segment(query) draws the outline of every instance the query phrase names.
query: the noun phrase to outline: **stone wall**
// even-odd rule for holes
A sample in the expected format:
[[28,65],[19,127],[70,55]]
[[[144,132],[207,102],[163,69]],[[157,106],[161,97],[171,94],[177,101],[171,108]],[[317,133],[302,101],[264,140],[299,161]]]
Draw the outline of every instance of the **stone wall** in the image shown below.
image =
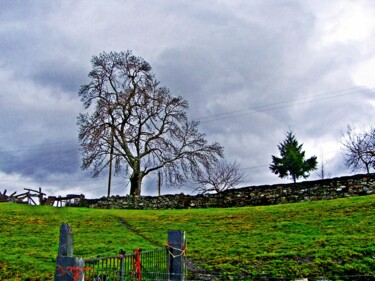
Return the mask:
[[113,196],[108,199],[104,197],[100,199],[83,199],[80,204],[81,206],[95,208],[137,209],[171,209],[194,208],[254,206],[277,204],[319,200],[326,200],[354,196],[358,196],[375,194],[375,173],[372,174],[358,175],[336,178],[313,181],[306,181],[297,183],[254,186],[228,190],[219,194],[197,195],[188,195],[180,194],[176,195],[152,196]]

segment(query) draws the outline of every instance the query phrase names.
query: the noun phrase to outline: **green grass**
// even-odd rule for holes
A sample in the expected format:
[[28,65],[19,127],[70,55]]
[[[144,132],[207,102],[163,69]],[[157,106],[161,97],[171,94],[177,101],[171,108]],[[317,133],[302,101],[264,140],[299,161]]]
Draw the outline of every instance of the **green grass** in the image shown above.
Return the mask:
[[267,276],[292,278],[314,276],[327,276],[334,280],[335,276],[356,275],[375,275],[375,195],[362,197],[271,206],[218,209],[164,210],[104,210],[80,208],[56,208],[45,206],[30,206],[4,203],[0,205],[0,280],[52,280],[55,264],[53,260],[57,254],[60,224],[64,222],[71,223],[74,235],[74,254],[85,258],[114,255],[122,248],[128,252],[137,247],[152,249],[166,244],[168,229],[185,230],[188,243],[188,257],[198,262],[201,267],[207,270],[231,274],[243,274],[255,277]]

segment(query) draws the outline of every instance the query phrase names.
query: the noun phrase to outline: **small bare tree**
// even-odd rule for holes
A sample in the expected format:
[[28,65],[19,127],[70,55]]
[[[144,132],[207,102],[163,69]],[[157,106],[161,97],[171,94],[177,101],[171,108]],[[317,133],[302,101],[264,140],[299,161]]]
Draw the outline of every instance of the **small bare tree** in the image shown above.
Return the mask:
[[362,170],[366,170],[367,173],[370,173],[370,169],[375,167],[375,130],[373,127],[368,131],[358,132],[352,129],[350,125],[348,125],[346,133],[342,133],[342,140],[341,142],[344,147],[345,153],[345,166],[352,168],[353,172]]
[[197,175],[197,177],[195,181],[197,186],[194,191],[195,192],[202,194],[213,192],[219,193],[223,191],[234,187],[244,181],[244,174],[237,162],[228,162],[223,160],[218,162],[214,166],[210,166],[201,173]]

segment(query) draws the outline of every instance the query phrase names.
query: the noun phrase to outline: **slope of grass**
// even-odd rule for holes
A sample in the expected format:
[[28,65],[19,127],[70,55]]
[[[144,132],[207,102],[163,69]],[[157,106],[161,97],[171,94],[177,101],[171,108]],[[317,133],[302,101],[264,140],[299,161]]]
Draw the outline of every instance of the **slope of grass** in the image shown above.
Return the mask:
[[34,206],[11,204],[0,204],[0,280],[52,280],[55,268],[54,259],[57,255],[59,238],[59,231],[62,222],[67,222],[72,226],[74,237],[74,256],[88,258],[116,255],[120,249],[131,251],[136,244],[147,249],[152,249],[156,247],[124,227],[118,219],[105,210],[94,210],[79,208],[57,208],[46,206]]
[[188,257],[199,262],[201,267],[217,272],[248,275],[255,277],[269,276],[276,277],[328,276],[334,280],[334,276],[357,275],[375,275],[375,195],[352,198],[261,207],[251,207],[219,209],[167,210],[100,210],[80,208],[56,208],[44,206],[30,206],[11,204],[0,204],[0,280],[52,280],[55,264],[52,260],[57,256],[59,229],[62,222],[69,222],[73,228],[75,249],[74,254],[85,258],[117,254],[121,248],[129,252],[136,247],[151,249],[166,244],[168,229],[185,230],[188,242]]

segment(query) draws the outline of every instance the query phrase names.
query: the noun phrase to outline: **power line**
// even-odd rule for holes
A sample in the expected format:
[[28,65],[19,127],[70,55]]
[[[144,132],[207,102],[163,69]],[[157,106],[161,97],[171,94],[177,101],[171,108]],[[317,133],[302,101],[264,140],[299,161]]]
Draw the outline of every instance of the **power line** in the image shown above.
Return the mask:
[[[295,102],[301,100],[309,99],[323,96],[324,98],[323,99],[335,98],[337,97],[355,94],[360,92],[374,90],[375,88],[371,88],[369,89],[361,87],[354,87],[350,88],[327,92],[326,93],[309,96],[286,100],[274,103],[267,104],[254,107],[246,108],[244,109],[227,112],[214,115],[204,116],[197,119],[203,120],[202,119],[221,116],[251,110],[259,109],[271,106],[287,103]],[[349,93],[337,94],[332,96],[332,95],[327,97],[326,95],[333,94],[333,93],[348,92],[346,91],[350,91]],[[311,102],[315,100],[310,100],[307,102]],[[352,90],[357,90],[353,92]]]
[[0,182],[28,182],[35,183],[58,182],[85,182],[89,181],[96,182],[94,181],[101,182],[99,181],[104,181],[107,179],[90,179],[72,180],[65,180],[67,179],[61,180],[16,180],[12,179],[6,180],[0,179]]
[[[203,124],[204,123],[216,121],[267,111],[288,107],[296,105],[322,101],[323,100],[333,99],[345,96],[368,92],[374,90],[375,88],[370,88],[354,87],[352,88],[345,89],[294,99],[290,99],[282,101],[249,108],[241,109],[228,112],[224,112],[219,114],[204,116],[199,118]],[[0,155],[3,154],[10,153],[40,151],[37,155],[39,158],[32,161],[27,161],[23,167],[25,169],[31,168],[40,164],[56,164],[57,157],[60,157],[59,160],[67,160],[68,156],[79,151],[79,149],[76,142],[72,140],[66,140],[64,141],[60,141],[48,143],[40,144],[19,146],[17,149],[11,150],[4,150],[0,151]],[[13,157],[0,162],[0,164],[11,163],[16,163],[22,161],[22,159],[14,159]],[[250,167],[242,168],[243,170],[267,167],[269,165],[259,165]],[[89,179],[91,180],[60,180],[65,182],[96,181],[101,181],[99,180]],[[58,180],[46,180],[42,181],[22,181],[25,182],[33,182],[37,183],[42,182],[61,182]],[[0,180],[1,181],[13,181],[11,180]],[[211,120],[210,118],[216,118]],[[25,157],[27,160],[27,154]],[[100,180],[104,181],[105,179]]]
[[[107,180],[106,178],[91,178],[89,179],[66,179],[46,180],[24,180],[18,179],[20,180],[14,179],[0,179],[0,182],[26,182],[35,183],[62,182],[103,182]],[[122,185],[127,185],[129,182],[129,180],[120,181],[121,178],[119,177],[115,177],[115,183],[111,186],[118,187]]]
[[[16,149],[2,150],[0,150],[0,154],[3,153],[3,154],[8,153],[13,153],[18,152],[40,150],[51,150],[55,149],[55,150],[63,148],[74,148],[77,150],[79,150],[78,145],[57,146],[51,146],[57,144],[55,143],[47,143],[45,144],[41,144],[25,146],[20,146]],[[27,149],[22,149],[22,147],[24,147]],[[31,148],[26,148],[29,147]]]
[[32,147],[37,146],[52,145],[63,143],[66,143],[77,142],[73,140],[66,140],[64,141],[60,141],[54,142],[44,143],[29,145],[23,145],[18,147]]
[[270,166],[268,165],[259,165],[257,166],[252,166],[243,168],[239,168],[242,170],[255,169],[261,168],[268,167]]
[[[292,106],[301,104],[305,104],[314,102],[318,102],[324,100],[332,99],[355,94],[362,93],[374,90],[375,88],[371,88],[369,89],[361,87],[354,87],[351,88],[329,92],[295,99],[291,99],[278,102],[248,108],[237,110],[211,115],[196,118],[202,122],[200,123],[205,123],[238,117],[240,116],[253,114],[261,112],[273,110]],[[332,93],[341,93],[342,94],[336,94],[332,95]]]
[[[375,88],[352,87],[345,89],[327,92],[320,94],[294,99],[290,99],[278,102],[247,108],[231,111],[210,115],[200,117],[196,118],[202,122],[200,123],[205,123],[247,115],[253,114],[261,112],[274,110],[292,106],[302,104],[310,103],[325,100],[337,98],[344,96],[352,95],[356,94],[370,91],[375,90]],[[60,141],[48,143],[41,144],[29,145],[18,146],[18,148],[13,150],[0,150],[0,153],[23,152],[23,151],[55,149],[75,147],[79,151],[78,144],[72,140],[66,140],[64,141]],[[65,146],[61,146],[49,147],[50,146],[67,143],[73,143],[74,142],[75,144]]]
[[49,163],[54,164],[58,164],[62,165],[67,162],[73,163],[74,159],[73,157],[77,155],[77,150],[65,150],[61,151],[56,151],[52,153],[50,152],[40,153],[33,155],[28,155],[26,154],[19,158],[12,156],[8,157],[2,161],[0,161],[0,165],[5,164],[11,165],[12,164],[17,164],[21,162],[23,163],[22,167],[27,168],[37,164],[45,164]]

